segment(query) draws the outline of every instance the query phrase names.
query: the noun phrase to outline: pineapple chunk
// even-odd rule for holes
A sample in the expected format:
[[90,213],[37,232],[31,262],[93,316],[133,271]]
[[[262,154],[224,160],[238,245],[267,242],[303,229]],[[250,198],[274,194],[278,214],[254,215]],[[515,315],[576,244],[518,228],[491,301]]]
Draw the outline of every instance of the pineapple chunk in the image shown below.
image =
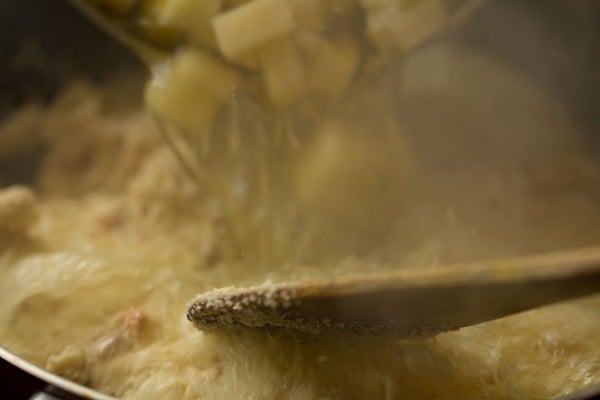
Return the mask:
[[419,45],[424,41],[442,29],[447,20],[447,16],[444,8],[439,0],[423,0],[403,9],[397,5],[370,12],[367,18],[367,28],[369,36],[376,46],[382,49],[397,47],[405,51],[409,50]]
[[220,15],[213,19],[213,25],[219,49],[227,58],[234,60],[240,55],[256,49],[269,41],[282,36],[294,30],[295,24],[291,8],[286,0],[254,0]]
[[348,86],[358,68],[360,60],[360,49],[358,44],[350,37],[338,37],[332,42],[317,34],[306,32],[302,32],[296,39],[305,56],[306,64],[308,71],[308,82],[313,92],[334,99],[338,99],[344,92]]
[[308,87],[306,75],[301,58],[294,44],[288,40],[283,39],[274,42],[265,47],[261,52],[261,66],[266,89],[269,97],[274,104],[278,106],[285,106],[290,104],[299,98],[306,94]]
[[384,8],[376,8],[369,10],[366,21],[367,29],[367,34],[371,42],[379,49],[383,52],[392,49],[395,45],[393,26],[399,17],[399,11],[397,7],[386,7]]
[[176,28],[186,33],[189,40],[195,43],[214,44],[215,40],[211,24],[212,19],[217,15],[221,8],[221,0],[162,0],[155,3],[153,13],[158,25]]
[[154,66],[152,79],[147,85],[145,93],[145,100],[150,109],[162,116],[178,124],[183,128],[192,130],[206,127],[210,125],[217,106],[229,97],[234,89],[237,77],[236,73],[209,55],[198,50],[186,49],[176,54],[173,59]]
[[[324,231],[318,240],[328,244],[325,248],[346,242],[346,251],[359,250],[359,246],[382,242],[389,233],[394,223],[390,216],[397,214],[398,206],[407,193],[413,170],[413,160],[411,148],[408,142],[395,131],[396,125],[377,114],[380,119],[376,122],[372,121],[363,122],[348,118],[344,120],[325,123],[318,131],[314,142],[307,147],[300,162],[296,179],[297,201],[312,216],[319,219],[320,226],[332,228]],[[393,134],[381,135],[380,132],[390,133],[393,129]]]

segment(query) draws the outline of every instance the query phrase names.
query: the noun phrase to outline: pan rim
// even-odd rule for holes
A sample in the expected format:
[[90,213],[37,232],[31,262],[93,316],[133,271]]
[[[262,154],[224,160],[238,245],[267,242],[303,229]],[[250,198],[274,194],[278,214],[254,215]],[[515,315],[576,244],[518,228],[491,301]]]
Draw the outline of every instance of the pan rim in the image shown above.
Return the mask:
[[56,387],[62,390],[85,399],[96,400],[117,400],[116,398],[106,395],[57,375],[50,372],[32,363],[13,353],[2,346],[0,346],[0,358],[3,359],[12,365],[52,386]]

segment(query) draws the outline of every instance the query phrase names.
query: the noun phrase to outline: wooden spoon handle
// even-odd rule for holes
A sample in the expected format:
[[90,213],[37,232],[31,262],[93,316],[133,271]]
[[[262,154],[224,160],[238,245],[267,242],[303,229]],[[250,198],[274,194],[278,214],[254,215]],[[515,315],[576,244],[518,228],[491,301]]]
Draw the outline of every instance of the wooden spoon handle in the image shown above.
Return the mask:
[[188,312],[188,318],[200,328],[242,326],[256,328],[279,329],[309,333],[390,333],[402,336],[431,335],[495,319],[551,303],[587,295],[600,291],[600,246],[584,249],[504,260],[432,268],[400,270],[388,272],[347,276],[327,281],[317,281],[294,284],[266,285],[245,289],[232,288],[213,292],[197,297]]

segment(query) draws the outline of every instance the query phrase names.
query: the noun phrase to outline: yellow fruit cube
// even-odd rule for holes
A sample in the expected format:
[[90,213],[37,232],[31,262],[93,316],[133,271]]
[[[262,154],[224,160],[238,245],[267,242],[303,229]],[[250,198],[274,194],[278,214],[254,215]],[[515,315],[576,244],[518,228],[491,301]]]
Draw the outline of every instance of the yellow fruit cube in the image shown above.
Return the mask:
[[221,0],[164,0],[156,3],[153,12],[155,19],[159,25],[171,27],[179,29],[184,32],[190,41],[198,43],[203,43],[212,44],[215,40],[211,24],[212,18],[216,16],[221,8]]
[[270,100],[277,106],[285,106],[290,104],[304,95],[309,88],[306,75],[301,58],[294,44],[290,40],[283,39],[272,43],[265,47],[261,52],[261,68],[263,75],[264,83]]
[[296,39],[303,52],[308,72],[308,81],[313,92],[331,98],[339,98],[344,92],[348,86],[358,68],[360,61],[360,49],[358,43],[350,37],[344,36],[335,38],[331,41],[319,35],[308,32],[301,32]]
[[396,132],[381,136],[380,131],[388,132],[393,125],[379,115],[370,118],[381,118],[375,122],[371,120],[367,124],[348,118],[343,122],[338,121],[326,123],[317,131],[314,141],[303,152],[296,180],[297,201],[312,216],[318,218],[321,227],[332,227],[320,233],[319,240],[337,246],[344,242],[353,250],[357,250],[356,245],[381,243],[393,227],[394,221],[390,216],[394,215],[406,194],[413,171],[413,159],[410,144]]
[[230,11],[219,15],[213,19],[213,26],[219,48],[226,57],[233,60],[241,54],[245,54],[265,44],[269,41],[285,35],[293,30],[295,26],[293,15],[288,0],[253,0]]
[[443,4],[438,0],[423,0],[404,8],[395,6],[385,8],[369,13],[367,20],[367,28],[369,36],[374,43],[380,48],[398,47],[405,51],[409,50],[417,46],[442,29],[447,21],[447,16]]
[[147,85],[145,93],[146,102],[150,109],[159,115],[175,122],[184,128],[192,130],[209,126],[217,106],[229,97],[234,89],[237,77],[236,73],[211,56],[199,50],[187,49],[176,54],[174,58],[153,67],[153,77]]

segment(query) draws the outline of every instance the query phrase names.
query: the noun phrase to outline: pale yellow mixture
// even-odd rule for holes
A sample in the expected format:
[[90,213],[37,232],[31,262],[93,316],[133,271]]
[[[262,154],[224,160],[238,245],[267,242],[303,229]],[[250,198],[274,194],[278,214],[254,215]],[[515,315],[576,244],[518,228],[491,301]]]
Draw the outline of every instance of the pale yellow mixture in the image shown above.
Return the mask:
[[127,399],[516,399],[547,399],[600,383],[600,297],[596,296],[556,305],[426,339],[410,340],[358,337],[285,338],[256,333],[203,335],[185,319],[186,305],[197,293],[217,287],[322,276],[347,271],[420,266],[556,250],[600,243],[600,162],[591,151],[564,106],[514,72],[480,55],[440,46],[412,58],[404,69],[401,86],[387,86],[397,106],[396,118],[389,118],[387,97],[376,95],[367,113],[337,113],[334,118],[310,123],[314,134],[246,139],[232,146],[231,131],[210,143],[204,159],[208,173],[198,185],[188,176],[160,138],[154,120],[139,107],[127,108],[113,104],[118,92],[73,82],[49,107],[26,106],[0,125],[2,147],[17,153],[30,141],[43,143],[46,149],[35,185],[0,189],[0,344],[47,369],[108,394]]

